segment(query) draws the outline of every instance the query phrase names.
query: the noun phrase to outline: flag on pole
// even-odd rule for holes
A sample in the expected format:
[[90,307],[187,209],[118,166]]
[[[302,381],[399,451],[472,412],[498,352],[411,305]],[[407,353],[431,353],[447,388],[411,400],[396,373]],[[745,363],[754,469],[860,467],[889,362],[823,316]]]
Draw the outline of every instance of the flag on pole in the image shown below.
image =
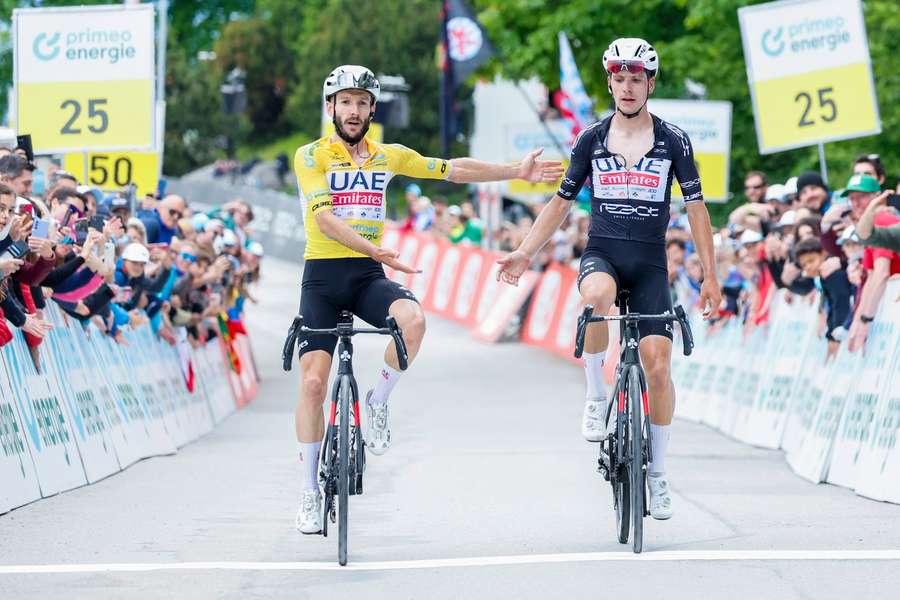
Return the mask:
[[456,87],[480,66],[494,55],[494,50],[483,29],[464,0],[444,0],[442,14],[441,51],[441,129],[442,151],[445,158],[449,157],[450,144],[457,132],[455,93]]
[[560,113],[572,126],[572,136],[571,143],[580,131],[595,121],[593,104],[585,89],[576,63],[566,36],[564,32],[558,32],[560,51],[560,89],[554,95],[554,102]]

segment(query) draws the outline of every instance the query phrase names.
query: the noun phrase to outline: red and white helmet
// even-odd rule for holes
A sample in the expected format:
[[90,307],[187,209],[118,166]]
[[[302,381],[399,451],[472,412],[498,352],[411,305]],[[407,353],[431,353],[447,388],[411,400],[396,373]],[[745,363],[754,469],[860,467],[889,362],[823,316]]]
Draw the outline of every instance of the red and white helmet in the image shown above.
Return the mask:
[[658,75],[659,69],[659,58],[657,53],[650,43],[640,38],[619,38],[611,43],[603,55],[603,68],[608,73],[617,73],[623,70],[634,73],[634,72],[647,71],[649,78]]
[[378,101],[380,93],[380,84],[371,70],[363,66],[355,65],[343,65],[334,69],[325,80],[323,87],[323,99],[327,101],[332,96],[340,91],[351,89],[357,89],[369,92],[373,97],[373,103]]

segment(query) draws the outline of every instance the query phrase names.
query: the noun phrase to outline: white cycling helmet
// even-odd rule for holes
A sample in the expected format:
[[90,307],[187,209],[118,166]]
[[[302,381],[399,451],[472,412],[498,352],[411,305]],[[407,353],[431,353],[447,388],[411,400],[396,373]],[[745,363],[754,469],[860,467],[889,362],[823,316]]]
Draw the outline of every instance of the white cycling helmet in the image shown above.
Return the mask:
[[616,72],[620,70],[629,70],[629,67],[637,67],[648,72],[648,77],[658,76],[659,68],[659,58],[657,53],[650,43],[640,38],[619,38],[612,42],[604,53],[602,58],[604,70],[608,73]]
[[334,69],[325,80],[323,87],[323,99],[327,101],[332,96],[340,91],[351,89],[357,89],[369,92],[373,97],[373,101],[377,103],[380,93],[380,84],[371,70],[365,67],[357,65],[343,65]]

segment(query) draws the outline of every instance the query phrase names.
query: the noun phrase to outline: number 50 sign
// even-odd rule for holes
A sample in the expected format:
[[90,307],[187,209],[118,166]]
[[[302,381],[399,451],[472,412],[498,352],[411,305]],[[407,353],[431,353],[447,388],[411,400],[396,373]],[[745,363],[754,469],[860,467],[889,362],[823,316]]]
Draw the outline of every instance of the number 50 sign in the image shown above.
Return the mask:
[[738,10],[748,77],[752,95],[759,149],[764,154],[825,142],[878,134],[881,129],[861,4],[859,0],[786,0],[745,7]]
[[16,86],[16,128],[19,133],[31,133],[34,151],[47,154],[73,151],[153,148],[155,127],[155,70],[154,7],[150,3],[93,7],[16,9],[13,14],[14,26],[14,78]]

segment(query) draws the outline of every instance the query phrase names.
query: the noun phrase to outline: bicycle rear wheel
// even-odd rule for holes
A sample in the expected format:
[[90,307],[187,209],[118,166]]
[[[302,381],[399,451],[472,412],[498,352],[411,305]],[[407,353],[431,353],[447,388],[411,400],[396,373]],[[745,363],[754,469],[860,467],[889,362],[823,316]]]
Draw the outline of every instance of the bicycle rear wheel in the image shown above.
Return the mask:
[[348,512],[350,472],[349,466],[350,446],[349,438],[350,434],[349,419],[352,389],[348,376],[342,376],[340,383],[339,396],[339,407],[338,458],[338,559],[341,566],[346,565],[348,552]]
[[[610,442],[611,481],[613,487],[618,541],[622,544],[627,544],[629,536],[631,501],[630,485],[627,462],[628,435],[627,414],[619,414],[617,405],[612,408],[616,411],[616,432],[615,439]],[[618,398],[624,388],[619,387],[613,395],[612,402],[618,402]],[[625,386],[624,381],[620,378],[618,386]]]
[[643,522],[646,512],[645,496],[646,488],[646,479],[643,436],[643,388],[641,384],[642,379],[639,367],[634,366],[629,370],[627,384],[627,394],[629,407],[630,427],[629,470],[630,478],[631,504],[633,519],[633,553],[640,553],[642,549]]

